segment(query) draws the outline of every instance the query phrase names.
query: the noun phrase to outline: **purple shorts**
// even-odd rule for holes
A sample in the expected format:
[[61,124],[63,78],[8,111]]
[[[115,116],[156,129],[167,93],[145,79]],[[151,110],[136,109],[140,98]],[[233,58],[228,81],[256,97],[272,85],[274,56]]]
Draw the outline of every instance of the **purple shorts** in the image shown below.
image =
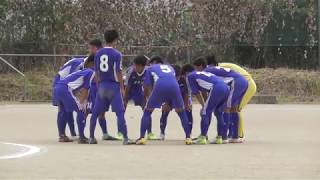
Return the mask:
[[248,87],[248,83],[246,79],[241,77],[240,77],[233,80],[230,85],[230,93],[227,102],[227,107],[230,108],[236,107],[240,105],[240,101],[241,102],[244,95]]
[[210,115],[215,112],[223,112],[226,108],[226,104],[229,93],[229,87],[225,84],[217,84],[219,85],[215,85],[211,91],[209,92],[207,101],[206,101],[201,113],[203,115]]
[[71,90],[70,91],[67,85],[60,84],[56,84],[54,88],[54,93],[55,99],[57,103],[57,105],[63,107],[66,113],[67,112],[71,112],[75,111],[79,112],[79,109],[80,105],[77,99],[73,94]]
[[99,114],[105,112],[109,110],[110,105],[112,105],[112,111],[117,112],[123,111],[125,110],[123,102],[123,100],[120,89],[119,84],[114,82],[103,82],[98,85],[94,106],[92,111],[97,113]]
[[148,100],[146,108],[150,109],[159,108],[161,107],[164,102],[169,103],[170,106],[175,109],[182,109],[184,108],[184,104],[183,100],[178,83],[176,81],[172,81],[164,80],[159,79],[155,84],[152,91],[151,95]]

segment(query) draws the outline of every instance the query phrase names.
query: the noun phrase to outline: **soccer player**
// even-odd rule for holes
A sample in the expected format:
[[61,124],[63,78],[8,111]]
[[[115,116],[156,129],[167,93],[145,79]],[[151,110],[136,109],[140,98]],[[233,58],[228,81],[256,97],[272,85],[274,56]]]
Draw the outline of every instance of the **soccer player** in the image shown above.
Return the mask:
[[[52,102],[53,106],[57,106],[56,98],[55,98],[53,90],[57,82],[63,79],[69,75],[70,74],[79,70],[82,70],[84,65],[85,58],[73,58],[64,64],[59,70],[53,81],[52,90]],[[76,135],[74,124],[74,121],[73,112],[66,112],[65,116],[66,116],[68,126],[69,126],[71,136],[73,137],[77,136]]]
[[246,70],[239,66],[235,64],[231,63],[218,63],[214,55],[211,55],[206,57],[208,66],[219,66],[224,68],[228,68],[236,72],[237,72],[245,78],[248,82],[248,87],[240,103],[239,108],[239,131],[238,129],[239,137],[242,141],[244,137],[243,119],[243,116],[241,112],[242,109],[249,103],[252,98],[256,93],[256,86],[255,82],[252,77]]
[[168,103],[171,107],[175,109],[179,116],[186,136],[185,143],[188,145],[192,144],[192,140],[190,137],[190,130],[188,124],[188,118],[184,109],[183,99],[180,92],[179,86],[176,80],[175,75],[173,68],[169,65],[160,64],[156,64],[150,66],[146,71],[146,76],[144,80],[144,87],[145,99],[148,99],[146,103],[144,111],[141,122],[140,133],[140,138],[136,140],[136,144],[141,145],[146,143],[145,134],[147,129],[150,125],[151,119],[151,114],[155,108],[160,108],[163,103]]
[[[134,65],[129,67],[127,70],[125,82],[125,92],[124,101],[125,107],[127,107],[128,101],[132,100],[133,101],[135,106],[139,106],[143,109],[144,104],[145,104],[144,100],[143,85],[143,80],[145,76],[146,69],[148,68],[146,65],[149,59],[145,56],[141,55],[134,58]],[[153,134],[151,128],[151,124],[150,126],[147,130],[147,139],[150,140],[158,140],[158,138],[154,133]]]
[[201,57],[194,62],[194,64],[197,70],[201,71],[201,70],[212,73],[213,74],[222,78],[230,87],[230,92],[227,103],[227,109],[225,110],[224,117],[225,121],[229,124],[229,137],[231,137],[230,141],[228,142],[233,143],[237,143],[241,142],[238,136],[239,118],[239,106],[245,92],[247,90],[248,84],[247,80],[242,76],[238,73],[228,68],[224,68],[217,66],[212,66],[206,67],[206,62],[205,58]]
[[[179,65],[175,65],[173,66],[175,73],[177,82],[178,82],[180,88],[180,92],[183,98],[186,112],[188,119],[188,121],[190,132],[192,132],[193,123],[192,108],[192,101],[191,97],[188,92],[188,88],[186,83],[185,78],[181,77],[181,68]],[[163,140],[165,139],[165,131],[167,123],[168,116],[170,112],[172,109],[168,104],[164,104],[162,107],[162,114],[160,120],[160,131],[161,129],[160,139]]]
[[123,142],[124,145],[133,144],[128,138],[126,121],[124,115],[125,109],[122,97],[124,93],[124,88],[121,63],[122,59],[122,54],[112,46],[116,43],[116,41],[119,37],[117,30],[109,30],[105,32],[104,37],[106,42],[106,46],[98,51],[95,57],[95,69],[98,89],[94,107],[93,106],[92,114],[90,122],[90,135],[89,144],[97,144],[97,140],[96,140],[94,135],[96,124],[97,119],[99,115],[109,110],[110,103],[114,103],[113,107],[116,112],[117,119],[119,124],[119,128],[124,137]]
[[[229,93],[229,89],[222,79],[210,73],[201,71],[196,71],[192,65],[188,64],[182,67],[182,73],[186,75],[186,78],[190,93],[195,96],[201,105],[202,108],[200,113],[201,115],[201,134],[195,143],[200,144],[207,144],[208,142],[207,138],[207,134],[211,119],[212,113],[214,113],[217,119],[217,133],[218,135],[215,142],[217,144],[221,144],[226,143],[227,137],[227,125],[224,120],[223,112],[226,107],[226,103]],[[203,91],[208,93],[208,97],[205,101],[202,94]]]
[[149,61],[148,63],[149,65],[158,64],[164,64],[164,62],[161,57],[156,55],[157,56],[152,56]]
[[94,78],[94,71],[89,68],[93,66],[94,55],[90,55],[87,59],[85,65],[87,69],[77,71],[69,75],[63,79],[57,82],[54,87],[54,95],[56,99],[57,104],[59,108],[57,121],[59,133],[59,142],[72,142],[65,134],[65,129],[68,116],[67,114],[75,111],[77,114],[77,121],[79,134],[79,138],[78,143],[80,144],[84,144],[88,142],[88,139],[84,136],[85,120],[85,113],[86,107],[89,91],[91,84],[91,82]]
[[[103,134],[102,139],[103,140],[120,140],[108,134],[107,122],[105,118],[105,113],[103,113],[99,115],[98,120],[100,126]],[[92,110],[95,102],[97,90],[97,85],[95,80],[93,80],[91,84],[91,86],[89,94],[89,99],[87,109],[87,113],[92,113]],[[88,47],[89,53],[94,54],[96,54],[98,50],[102,48],[102,42],[98,39],[93,39],[88,43]]]

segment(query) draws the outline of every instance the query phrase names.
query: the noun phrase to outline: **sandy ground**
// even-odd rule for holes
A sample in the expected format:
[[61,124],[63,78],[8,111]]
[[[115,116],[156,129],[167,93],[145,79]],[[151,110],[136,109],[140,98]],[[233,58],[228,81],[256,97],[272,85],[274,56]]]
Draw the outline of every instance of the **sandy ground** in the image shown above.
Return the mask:
[[[320,179],[320,105],[249,105],[244,113],[246,120],[246,140],[244,144],[211,145],[199,146],[201,145],[186,146],[183,142],[183,132],[177,117],[173,112],[169,117],[167,132],[168,141],[162,142],[151,142],[145,146],[124,146],[119,142],[105,142],[99,141],[99,145],[80,145],[76,143],[62,144],[57,142],[57,134],[55,118],[57,110],[48,104],[26,105],[0,105],[1,116],[0,137],[0,142],[8,142],[33,145],[41,148],[41,152],[33,155],[15,159],[0,160],[0,179]],[[128,124],[130,137],[135,139],[138,135],[141,112],[139,108],[130,106],[126,115]],[[20,149],[16,147],[0,143],[0,157],[14,153],[19,153]],[[194,106],[195,127],[193,132],[194,136],[199,134],[199,106]],[[116,124],[113,113],[108,113],[109,130],[113,135],[116,131]],[[158,135],[159,131],[159,110],[153,114],[153,129]],[[209,131],[211,139],[215,136],[214,122]],[[99,126],[97,132],[97,137],[101,136]]]

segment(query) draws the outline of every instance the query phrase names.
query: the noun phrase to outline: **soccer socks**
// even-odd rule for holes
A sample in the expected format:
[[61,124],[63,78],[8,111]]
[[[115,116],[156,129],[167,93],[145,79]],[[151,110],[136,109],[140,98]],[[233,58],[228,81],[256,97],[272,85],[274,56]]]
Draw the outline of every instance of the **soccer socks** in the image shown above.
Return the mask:
[[193,119],[192,110],[188,111],[188,109],[186,112],[188,119],[189,126],[190,132],[191,134],[193,127]]
[[239,114],[239,121],[238,136],[241,138],[245,137],[244,136],[244,127],[243,116],[242,112],[237,113]]
[[217,132],[218,136],[221,136],[222,138],[222,139],[226,140],[228,135],[227,136],[228,128],[228,123],[230,115],[229,113],[217,112],[215,112],[215,115],[217,119]]
[[201,136],[207,136],[207,134],[210,122],[209,124],[209,122],[210,116],[208,115],[201,115],[201,125],[200,123],[201,129]]
[[151,116],[152,112],[148,111],[145,110],[142,117],[141,121],[140,130],[140,138],[144,138],[145,136],[145,132],[147,131],[148,127],[150,127]]
[[84,137],[85,122],[86,122],[85,120],[85,116],[83,112],[79,111],[78,113],[77,111],[77,120],[79,135],[80,138],[84,138],[85,136]]
[[160,126],[161,134],[165,134],[165,130],[167,125],[167,121],[169,113],[169,112],[162,111],[162,114],[160,120]]
[[107,129],[107,125],[105,117],[99,117],[98,120],[99,118],[99,123],[102,131],[104,135],[105,134],[108,134]]
[[127,127],[125,118],[124,113],[124,111],[118,111],[120,112],[116,112],[116,114],[118,122],[118,126],[119,132],[121,132],[122,133],[124,138],[126,139],[128,138],[127,131]]
[[231,134],[231,137],[234,139],[236,139],[240,136],[238,136],[239,120],[239,114],[238,112],[235,112],[231,113],[230,125],[230,129],[229,130]]
[[65,130],[67,122],[66,123],[65,113],[63,109],[59,107],[59,109],[57,117],[57,123],[59,136],[64,136],[65,134]]
[[186,136],[186,138],[190,138],[191,131],[189,127],[189,123],[187,115],[185,110],[182,111],[177,113],[180,118],[181,122],[182,125]]
[[90,138],[94,138],[96,136],[94,136],[96,125],[97,120],[98,116],[98,114],[93,112],[90,120]]
[[[150,133],[152,133],[152,120],[150,120],[149,126],[148,126],[147,131],[148,135]],[[150,118],[151,118],[151,117],[150,116]]]
[[74,123],[74,121],[73,112],[65,112],[67,120],[67,123],[69,127],[71,136],[76,136],[75,128]]

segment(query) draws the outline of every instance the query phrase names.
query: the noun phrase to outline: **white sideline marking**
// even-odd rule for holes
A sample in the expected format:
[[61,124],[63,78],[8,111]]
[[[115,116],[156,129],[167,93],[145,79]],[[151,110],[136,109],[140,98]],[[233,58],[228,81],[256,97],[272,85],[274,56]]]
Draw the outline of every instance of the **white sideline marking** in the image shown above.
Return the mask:
[[38,153],[40,152],[40,148],[35,146],[27,145],[23,144],[19,144],[6,142],[0,142],[1,144],[17,146],[19,151],[19,152],[12,154],[1,156],[0,155],[0,160],[3,159],[12,159],[21,158],[27,156],[29,156],[33,154]]

